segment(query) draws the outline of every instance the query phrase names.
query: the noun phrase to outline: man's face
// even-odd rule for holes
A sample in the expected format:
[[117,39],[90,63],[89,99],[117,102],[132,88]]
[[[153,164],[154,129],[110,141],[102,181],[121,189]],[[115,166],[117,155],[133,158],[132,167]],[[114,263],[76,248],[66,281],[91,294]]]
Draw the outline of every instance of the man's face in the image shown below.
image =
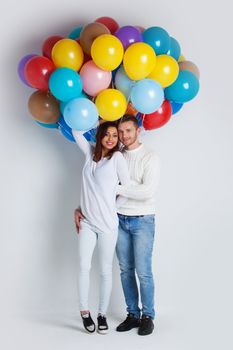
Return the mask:
[[138,129],[132,121],[128,121],[126,122],[120,123],[118,127],[118,132],[120,141],[122,142],[124,146],[128,147],[133,144],[137,141],[140,130],[139,126]]

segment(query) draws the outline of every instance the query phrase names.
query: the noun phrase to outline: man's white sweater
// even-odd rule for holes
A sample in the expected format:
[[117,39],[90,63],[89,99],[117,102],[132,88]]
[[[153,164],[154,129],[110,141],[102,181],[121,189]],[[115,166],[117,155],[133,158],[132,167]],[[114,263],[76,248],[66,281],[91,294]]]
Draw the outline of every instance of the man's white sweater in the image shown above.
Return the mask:
[[146,215],[155,214],[156,208],[156,201],[155,197],[157,188],[158,186],[160,169],[159,160],[158,156],[153,151],[149,150],[141,143],[140,146],[133,150],[124,150],[123,154],[127,162],[130,174],[131,181],[131,185],[119,185],[116,193],[129,199],[124,205],[123,205],[117,209],[117,213],[124,215],[131,216]]

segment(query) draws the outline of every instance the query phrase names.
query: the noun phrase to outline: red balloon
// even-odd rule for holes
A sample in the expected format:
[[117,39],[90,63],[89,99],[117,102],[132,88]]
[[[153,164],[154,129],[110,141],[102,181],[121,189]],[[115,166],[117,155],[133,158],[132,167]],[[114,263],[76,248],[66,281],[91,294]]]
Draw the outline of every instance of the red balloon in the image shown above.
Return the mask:
[[172,108],[170,103],[168,100],[164,100],[164,101],[160,108],[156,111],[150,114],[144,114],[146,115],[140,114],[140,115],[143,119],[143,126],[145,129],[146,130],[152,130],[161,127],[168,122],[171,117],[172,113]]
[[47,58],[43,56],[35,56],[29,60],[25,66],[24,73],[25,73],[25,77],[28,83],[33,87],[40,90],[48,91],[49,89],[48,82],[51,74],[56,68],[53,62]]
[[51,36],[46,39],[43,44],[42,49],[43,55],[48,58],[51,59],[51,55],[52,49],[55,44],[56,43],[60,40],[64,38],[64,37],[56,35],[57,36]]
[[102,24],[103,24],[110,30],[111,34],[115,33],[116,31],[119,27],[119,25],[113,18],[109,17],[101,17],[97,19],[94,21]]

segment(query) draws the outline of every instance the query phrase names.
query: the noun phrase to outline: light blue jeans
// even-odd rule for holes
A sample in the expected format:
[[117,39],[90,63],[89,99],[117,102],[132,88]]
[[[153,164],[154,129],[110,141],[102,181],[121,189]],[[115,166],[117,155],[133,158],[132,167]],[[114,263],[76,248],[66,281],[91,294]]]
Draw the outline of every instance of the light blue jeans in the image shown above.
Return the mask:
[[[127,307],[127,312],[134,314],[136,318],[140,318],[141,314],[147,315],[153,318],[155,317],[154,304],[154,283],[152,271],[152,255],[155,230],[155,215],[133,216],[127,216],[118,214],[119,220],[119,227],[118,238],[116,247],[116,251],[119,262],[121,273],[121,281]],[[139,294],[136,279],[136,273],[139,280],[142,311],[139,307]]]
[[118,231],[113,229],[112,232],[102,232],[85,219],[81,220],[81,228],[78,236],[79,260],[79,265],[80,269],[78,278],[79,300],[79,305],[80,311],[89,310],[88,298],[89,294],[90,274],[92,258],[95,247],[97,247],[98,251],[100,275],[99,311],[98,312],[105,315],[107,311],[110,299],[112,287],[112,266]]

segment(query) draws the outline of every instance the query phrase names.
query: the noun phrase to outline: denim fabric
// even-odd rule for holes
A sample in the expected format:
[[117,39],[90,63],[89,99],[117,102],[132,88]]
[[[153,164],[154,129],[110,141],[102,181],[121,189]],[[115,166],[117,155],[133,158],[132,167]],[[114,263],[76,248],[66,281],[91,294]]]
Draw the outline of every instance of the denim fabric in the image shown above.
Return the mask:
[[[127,307],[127,312],[134,314],[136,318],[140,318],[141,313],[149,316],[153,318],[155,317],[154,304],[154,283],[152,271],[152,254],[154,241],[155,227],[155,215],[133,216],[127,216],[118,214],[119,220],[119,227],[118,238],[116,247],[116,251],[119,262],[121,273],[121,281]],[[140,287],[140,292],[142,311],[139,306],[139,294],[136,279],[136,273],[138,278]]]
[[80,269],[78,278],[79,294],[79,305],[80,311],[89,310],[88,300],[90,279],[91,262],[95,247],[97,247],[99,255],[100,275],[99,309],[98,312],[104,315],[106,314],[109,304],[112,287],[112,265],[117,239],[117,231],[112,229],[112,232],[103,232],[99,230],[85,219],[81,220],[81,221],[81,229],[78,236],[79,246],[79,261]]

